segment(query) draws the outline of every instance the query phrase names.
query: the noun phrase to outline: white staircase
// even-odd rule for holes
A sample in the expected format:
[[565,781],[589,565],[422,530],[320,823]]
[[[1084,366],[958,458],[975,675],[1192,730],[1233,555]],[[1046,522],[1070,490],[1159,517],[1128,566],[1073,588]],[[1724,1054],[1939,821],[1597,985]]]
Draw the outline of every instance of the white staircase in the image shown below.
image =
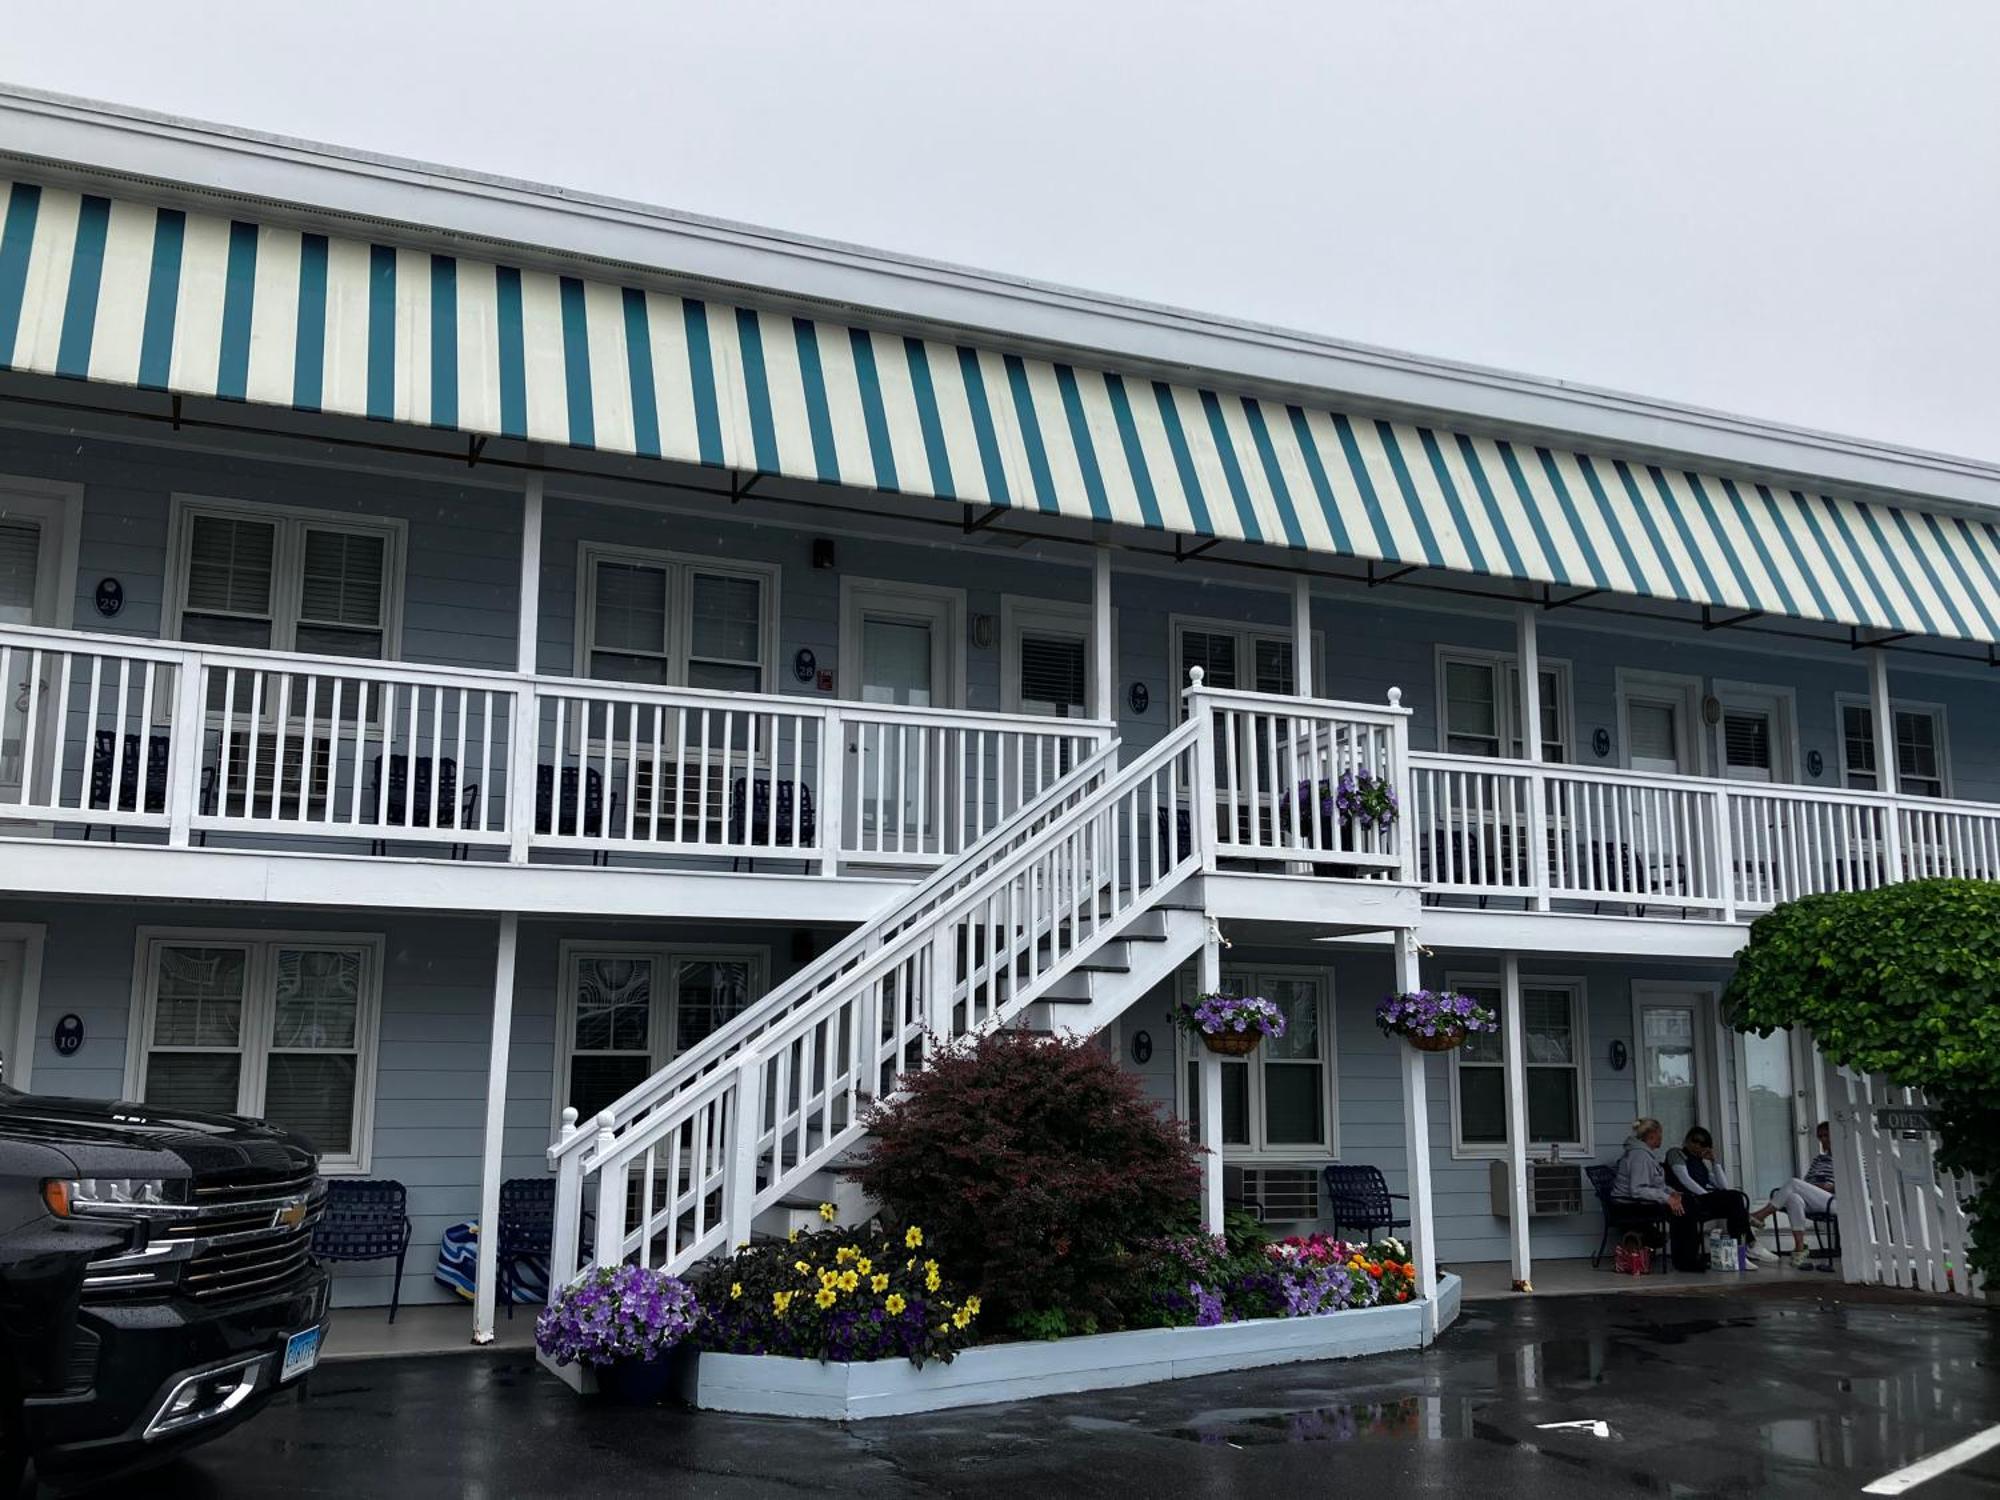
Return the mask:
[[1204,930],[1193,838],[1172,832],[1196,785],[1204,718],[1191,718],[1120,770],[1113,742],[883,913],[580,1129],[571,1110],[550,1156],[559,1173],[551,1284],[562,1285],[587,1264],[632,1261],[675,1272],[762,1229],[778,1233],[837,1191],[830,1171],[862,1136],[861,1113],[945,1041],[1010,1023],[1047,1031],[1094,1032],[1140,998],[1200,948]]

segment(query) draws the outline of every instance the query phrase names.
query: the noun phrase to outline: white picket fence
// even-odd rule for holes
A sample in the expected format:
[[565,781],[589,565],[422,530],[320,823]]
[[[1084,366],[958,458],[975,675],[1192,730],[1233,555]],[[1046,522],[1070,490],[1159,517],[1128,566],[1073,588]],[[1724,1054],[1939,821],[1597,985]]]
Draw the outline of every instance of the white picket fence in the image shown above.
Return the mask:
[[1983,1298],[1983,1281],[1968,1268],[1970,1233],[1965,1202],[1975,1189],[1969,1180],[1943,1170],[1936,1164],[1936,1135],[1882,1128],[1876,1112],[1884,1107],[1926,1109],[1921,1092],[1892,1085],[1884,1077],[1859,1075],[1842,1068],[1829,1077],[1831,1148],[1834,1156],[1843,1279],[1852,1284],[1876,1284]]

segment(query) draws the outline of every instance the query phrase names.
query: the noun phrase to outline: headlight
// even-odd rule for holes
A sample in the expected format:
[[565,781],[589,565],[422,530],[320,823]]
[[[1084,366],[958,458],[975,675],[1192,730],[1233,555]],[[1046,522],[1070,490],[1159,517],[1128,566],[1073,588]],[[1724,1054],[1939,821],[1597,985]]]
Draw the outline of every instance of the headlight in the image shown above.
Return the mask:
[[64,1218],[95,1214],[131,1214],[168,1205],[167,1184],[164,1179],[112,1178],[86,1178],[82,1179],[48,1179],[43,1186],[44,1200],[53,1214]]

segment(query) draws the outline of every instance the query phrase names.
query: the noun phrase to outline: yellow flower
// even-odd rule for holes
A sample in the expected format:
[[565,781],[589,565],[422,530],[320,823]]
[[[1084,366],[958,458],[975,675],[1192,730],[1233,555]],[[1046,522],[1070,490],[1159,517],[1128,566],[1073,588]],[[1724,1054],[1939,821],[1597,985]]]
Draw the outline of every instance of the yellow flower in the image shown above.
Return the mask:
[[906,1300],[899,1294],[892,1294],[885,1299],[885,1310],[892,1316],[900,1315],[905,1309],[907,1305]]
[[840,1274],[830,1269],[822,1269],[819,1273],[819,1279],[822,1287],[830,1287],[835,1285],[839,1279]]
[[740,1299],[742,1294],[742,1287],[740,1282],[732,1283],[729,1294],[731,1299]]
[[963,1330],[968,1324],[970,1320],[969,1314],[962,1307],[954,1313],[951,1320],[954,1327]]
[[819,1206],[818,1211],[822,1221],[833,1222],[837,1216],[837,1210],[831,1202],[822,1202]]
[[795,1272],[802,1275],[809,1273],[810,1268],[808,1263],[802,1259],[794,1263]]
[[787,1311],[794,1294],[789,1291],[778,1291],[773,1293],[774,1310],[781,1316]]
[[978,1295],[967,1296],[964,1305],[965,1311],[971,1316],[978,1316],[981,1305]]
[[907,1248],[917,1248],[923,1244],[923,1234],[920,1227],[912,1225],[907,1229],[904,1242]]
[[906,1271],[914,1270],[916,1265],[915,1257],[906,1260]]
[[836,1263],[844,1264],[858,1256],[858,1250],[852,1246],[840,1246],[836,1253]]
[[821,1308],[829,1307],[837,1300],[837,1294],[830,1288],[824,1287],[815,1295],[815,1302]]
[[795,1243],[798,1240],[800,1231],[794,1227],[789,1233],[788,1240]]
[[871,1291],[878,1295],[886,1291],[890,1280],[886,1273],[878,1273],[871,1278]]
[[935,1293],[940,1287],[940,1277],[937,1269],[933,1268],[926,1274],[925,1286],[926,1290]]
[[852,1292],[857,1289],[859,1281],[858,1274],[851,1269],[840,1274],[837,1283],[840,1290],[846,1292]]
[[872,1273],[872,1261],[864,1256],[858,1256],[855,1262],[855,1269],[862,1275],[868,1275]]

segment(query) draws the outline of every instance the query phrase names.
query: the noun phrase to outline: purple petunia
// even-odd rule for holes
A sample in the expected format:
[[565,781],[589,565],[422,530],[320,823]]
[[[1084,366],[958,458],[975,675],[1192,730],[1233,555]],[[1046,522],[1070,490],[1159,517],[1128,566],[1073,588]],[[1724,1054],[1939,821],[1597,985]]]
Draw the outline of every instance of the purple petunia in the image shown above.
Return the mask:
[[1172,1012],[1173,1022],[1189,1035],[1217,1035],[1255,1031],[1266,1037],[1279,1038],[1285,1035],[1287,1022],[1284,1012],[1273,1002],[1261,996],[1240,997],[1217,992],[1196,996],[1194,1003],[1176,1002]]
[[1434,1037],[1451,1032],[1481,1033],[1498,1031],[1498,1018],[1494,1011],[1471,997],[1446,990],[1421,989],[1386,996],[1378,1003],[1375,1023],[1387,1035]]
[[694,1291],[675,1276],[636,1265],[594,1268],[558,1293],[536,1321],[537,1348],[560,1364],[579,1362],[599,1367],[625,1359],[653,1360],[691,1333],[702,1316]]
[[1338,817],[1363,832],[1373,829],[1386,834],[1397,820],[1400,810],[1398,797],[1388,778],[1363,766],[1343,771],[1337,780],[1301,781],[1296,789],[1302,814],[1317,801],[1321,818]]

